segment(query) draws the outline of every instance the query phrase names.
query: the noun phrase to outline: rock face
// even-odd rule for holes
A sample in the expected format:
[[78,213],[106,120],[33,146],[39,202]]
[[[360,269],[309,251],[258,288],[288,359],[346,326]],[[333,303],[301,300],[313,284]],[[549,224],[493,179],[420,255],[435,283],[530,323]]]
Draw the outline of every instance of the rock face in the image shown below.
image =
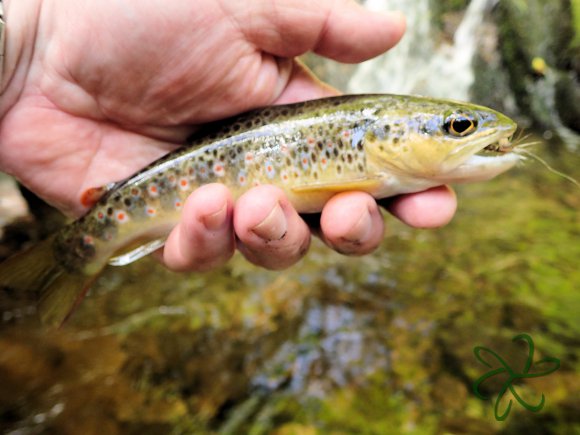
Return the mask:
[[532,117],[535,122],[541,126],[555,128],[564,127],[580,134],[580,89],[579,85],[580,69],[580,7],[577,1],[561,0],[544,1],[534,0],[523,2],[509,0],[499,2],[497,8],[496,21],[500,31],[500,50],[510,78],[510,85],[516,96],[518,104],[522,111]]
[[386,54],[353,69],[308,56],[306,60],[318,74],[343,91],[350,93],[378,92],[419,94],[454,99],[469,99],[495,108],[517,118],[521,126],[555,130],[574,150],[580,146],[580,80],[580,2],[576,0],[531,1],[509,0],[448,0],[439,2],[427,0],[408,1],[400,0],[364,0],[365,6],[377,10],[402,10],[407,18],[407,33],[400,43]]

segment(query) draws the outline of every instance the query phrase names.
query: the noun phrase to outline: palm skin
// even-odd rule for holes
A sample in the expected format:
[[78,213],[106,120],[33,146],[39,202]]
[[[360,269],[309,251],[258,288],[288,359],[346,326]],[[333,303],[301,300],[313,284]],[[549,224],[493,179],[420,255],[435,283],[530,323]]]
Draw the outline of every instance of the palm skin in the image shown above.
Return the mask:
[[[369,13],[351,1],[264,0],[219,0],[177,1],[149,0],[123,3],[88,0],[6,0],[5,7],[9,32],[2,97],[0,101],[0,167],[18,178],[34,192],[67,213],[77,217],[87,210],[79,200],[85,189],[123,179],[184,142],[197,125],[236,114],[252,108],[332,95],[336,92],[316,79],[292,58],[310,50],[343,62],[358,62],[384,52],[398,41],[405,27],[401,15]],[[264,185],[247,192],[234,204],[226,187],[213,184],[198,189],[186,202],[181,223],[173,230],[162,253],[164,263],[174,270],[205,270],[225,263],[237,246],[251,262],[276,270],[293,264],[306,252],[311,231],[278,189]],[[347,254],[364,254],[375,248],[382,238],[383,221],[374,199],[360,191],[336,195],[321,213],[320,236],[331,247]],[[419,194],[403,196],[390,202],[390,211],[412,226],[427,227],[443,225],[452,217],[456,205],[452,192],[443,187]]]

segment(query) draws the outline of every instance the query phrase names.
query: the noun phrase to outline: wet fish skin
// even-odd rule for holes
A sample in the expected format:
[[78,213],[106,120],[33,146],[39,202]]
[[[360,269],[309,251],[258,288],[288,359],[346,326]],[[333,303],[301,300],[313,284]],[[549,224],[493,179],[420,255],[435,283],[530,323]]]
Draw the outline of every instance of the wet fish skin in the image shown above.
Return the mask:
[[[154,239],[165,237],[179,220],[181,209],[189,193],[203,184],[218,182],[228,185],[235,199],[254,185],[273,184],[281,187],[299,212],[319,212],[330,197],[340,191],[363,190],[378,198],[421,190],[450,182],[463,182],[487,179],[513,166],[519,160],[516,155],[486,157],[484,161],[468,164],[476,152],[511,135],[516,128],[512,120],[493,110],[465,103],[409,96],[387,95],[360,95],[336,97],[288,105],[263,108],[209,126],[192,138],[188,146],[169,154],[126,180],[116,184],[81,218],[63,229],[44,245],[49,261],[36,260],[43,264],[50,262],[51,271],[40,270],[36,281],[21,282],[0,270],[0,284],[36,287],[45,312],[41,314],[51,322],[60,322],[87,281],[103,269],[111,257]],[[464,136],[455,134],[452,124],[463,128],[470,121],[474,130]],[[54,289],[56,285],[68,290]]]

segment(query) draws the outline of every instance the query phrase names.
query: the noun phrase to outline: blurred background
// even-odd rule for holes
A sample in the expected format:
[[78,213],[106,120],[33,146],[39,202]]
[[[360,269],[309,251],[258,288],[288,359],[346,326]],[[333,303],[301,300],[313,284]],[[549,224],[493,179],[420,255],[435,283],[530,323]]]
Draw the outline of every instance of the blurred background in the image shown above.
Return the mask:
[[[580,434],[580,188],[531,159],[524,164],[489,182],[458,187],[459,209],[455,220],[442,230],[413,230],[386,216],[388,231],[379,252],[362,258],[343,257],[314,242],[308,257],[286,272],[269,272],[252,267],[238,256],[225,268],[206,274],[175,275],[148,258],[125,268],[108,268],[63,331],[45,333],[32,325],[27,312],[10,299],[0,299],[0,432],[8,434],[187,434],[191,433],[256,434]],[[368,0],[365,6],[378,10],[399,9],[407,15],[408,31],[399,46],[386,55],[360,65],[341,65],[309,55],[303,59],[320,77],[347,93],[377,92],[410,93],[472,101],[498,109],[515,118],[531,139],[540,142],[532,150],[558,171],[580,180],[580,0]],[[479,345],[494,350],[518,371],[523,370],[528,349],[511,339],[522,332],[531,335],[536,346],[534,362],[550,355],[561,360],[561,368],[548,376],[516,381],[516,391],[527,403],[536,404],[544,393],[546,407],[534,414],[515,402],[506,421],[498,422],[494,416],[495,398],[508,377],[496,376],[483,384],[481,391],[492,399],[483,401],[473,394],[472,383],[492,369],[477,361],[472,350]],[[0,182],[0,259],[40,239],[64,223],[60,215],[2,175]],[[501,403],[504,407],[512,396],[508,393]]]

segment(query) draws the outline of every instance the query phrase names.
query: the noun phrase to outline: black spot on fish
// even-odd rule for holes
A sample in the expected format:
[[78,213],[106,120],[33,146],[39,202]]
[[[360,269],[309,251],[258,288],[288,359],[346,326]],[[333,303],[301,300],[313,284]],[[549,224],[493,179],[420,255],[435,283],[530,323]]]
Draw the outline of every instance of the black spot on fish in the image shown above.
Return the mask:
[[396,144],[400,143],[399,142],[399,137],[394,137],[393,139],[393,143]]
[[317,145],[320,151],[321,149],[322,151],[324,144],[323,146],[323,142],[322,141],[318,141],[317,144]]
[[130,198],[126,198],[124,199],[124,203],[127,207],[131,206],[132,202]]
[[315,153],[311,153],[311,159],[313,163],[316,163],[317,158]]
[[353,159],[353,157],[351,153],[348,153],[347,155],[347,159],[349,164],[352,163]]
[[359,164],[358,167],[359,172],[364,172],[364,168],[362,164]]
[[336,170],[338,174],[341,174],[342,172],[342,167],[339,163],[336,167]]
[[111,216],[113,213],[113,209],[112,207],[108,207],[106,213],[107,211],[107,215]]
[[217,157],[218,153],[218,149],[216,147],[213,151],[213,156],[216,157]]
[[288,157],[287,156],[285,162],[288,167],[290,167],[292,164],[292,160]]
[[357,149],[360,151],[364,150],[363,149],[363,145],[362,141],[359,141],[357,144]]
[[240,130],[241,128],[242,127],[238,124],[234,124],[233,126],[233,130],[236,132]]
[[339,153],[338,149],[336,148],[334,148],[333,153],[335,157],[338,157]]

